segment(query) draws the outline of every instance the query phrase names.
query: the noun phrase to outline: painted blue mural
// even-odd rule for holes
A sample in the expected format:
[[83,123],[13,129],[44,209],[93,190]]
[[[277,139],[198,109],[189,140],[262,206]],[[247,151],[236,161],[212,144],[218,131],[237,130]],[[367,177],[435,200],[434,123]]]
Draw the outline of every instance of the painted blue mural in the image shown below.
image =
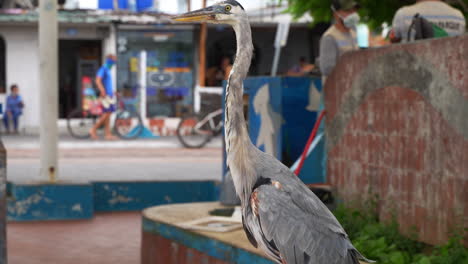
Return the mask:
[[[257,147],[266,152],[272,154],[288,166],[292,165],[300,156],[317,119],[322,88],[321,78],[316,77],[255,77],[244,80],[244,92],[249,97],[248,116],[248,127],[251,140]],[[325,179],[323,167],[320,161],[325,146],[322,140],[306,161],[299,177],[306,183],[323,183]],[[223,165],[223,172],[226,172],[225,161]]]
[[282,110],[282,93],[281,78],[259,77],[254,78],[248,78],[244,83],[245,89],[249,97],[248,128],[252,143],[264,151],[276,157],[281,160],[282,130],[280,129],[283,123]]

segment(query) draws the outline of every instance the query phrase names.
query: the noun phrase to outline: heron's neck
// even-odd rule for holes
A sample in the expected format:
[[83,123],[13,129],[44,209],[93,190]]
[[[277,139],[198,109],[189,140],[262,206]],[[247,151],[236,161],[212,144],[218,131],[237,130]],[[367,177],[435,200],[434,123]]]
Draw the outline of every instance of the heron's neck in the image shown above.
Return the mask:
[[244,179],[240,185],[240,179],[235,179],[237,175],[242,175],[247,178],[250,170],[248,152],[251,144],[247,129],[243,111],[243,81],[247,76],[251,62],[253,51],[252,37],[250,25],[247,18],[239,23],[236,23],[233,27],[236,34],[237,44],[237,51],[236,58],[229,77],[226,89],[225,106],[225,138],[227,157],[227,161],[232,173],[238,194],[247,191],[248,186],[251,185],[249,179]]
[[226,89],[225,106],[226,104],[225,120],[226,150],[228,154],[233,150],[233,147],[242,147],[239,143],[250,140],[248,135],[243,110],[243,81],[247,76],[251,62],[253,50],[251,31],[250,25],[247,20],[235,24],[233,27],[236,34],[237,44],[237,49],[236,58],[229,77]]

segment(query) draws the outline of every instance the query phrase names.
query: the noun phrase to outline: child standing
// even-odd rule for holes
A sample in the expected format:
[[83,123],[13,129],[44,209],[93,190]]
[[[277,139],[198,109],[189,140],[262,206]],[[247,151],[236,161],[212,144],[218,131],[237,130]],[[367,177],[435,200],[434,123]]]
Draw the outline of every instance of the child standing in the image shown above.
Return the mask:
[[14,133],[18,133],[19,120],[19,116],[22,114],[22,110],[24,106],[23,100],[19,94],[19,90],[18,85],[14,84],[10,86],[11,94],[7,97],[6,104],[6,109],[5,114],[3,120],[7,133],[10,133],[10,121],[14,122],[13,123]]

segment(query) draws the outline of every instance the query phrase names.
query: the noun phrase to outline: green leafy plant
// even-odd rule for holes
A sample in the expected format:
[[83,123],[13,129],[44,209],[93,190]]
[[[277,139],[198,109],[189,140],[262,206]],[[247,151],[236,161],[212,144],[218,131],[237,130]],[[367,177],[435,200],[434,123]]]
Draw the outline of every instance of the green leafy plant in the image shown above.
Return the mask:
[[[453,264],[457,263],[464,264],[468,264],[468,250],[463,245],[463,234],[453,234],[447,244],[435,248],[430,257],[420,259],[418,264],[424,264],[428,263],[435,264]],[[468,231],[465,228],[464,232]]]
[[420,242],[416,241],[417,237],[416,230],[408,237],[401,234],[395,217],[387,223],[379,222],[374,209],[369,204],[375,204],[371,201],[367,206],[365,210],[359,210],[347,208],[341,205],[333,212],[345,229],[356,248],[367,257],[376,261],[380,264],[408,264],[412,263],[421,264],[468,264],[468,249],[463,246],[463,232],[458,232],[452,236],[448,243],[442,246],[433,248]]

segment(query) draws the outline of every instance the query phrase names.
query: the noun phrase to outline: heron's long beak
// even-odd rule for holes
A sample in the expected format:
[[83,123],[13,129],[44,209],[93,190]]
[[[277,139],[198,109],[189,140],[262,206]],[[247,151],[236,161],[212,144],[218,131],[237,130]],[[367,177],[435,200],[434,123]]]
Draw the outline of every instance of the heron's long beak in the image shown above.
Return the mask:
[[216,19],[216,15],[217,13],[215,12],[213,7],[208,7],[206,8],[194,11],[188,12],[184,14],[178,16],[172,17],[172,20],[180,22],[201,22],[209,20],[214,20]]

